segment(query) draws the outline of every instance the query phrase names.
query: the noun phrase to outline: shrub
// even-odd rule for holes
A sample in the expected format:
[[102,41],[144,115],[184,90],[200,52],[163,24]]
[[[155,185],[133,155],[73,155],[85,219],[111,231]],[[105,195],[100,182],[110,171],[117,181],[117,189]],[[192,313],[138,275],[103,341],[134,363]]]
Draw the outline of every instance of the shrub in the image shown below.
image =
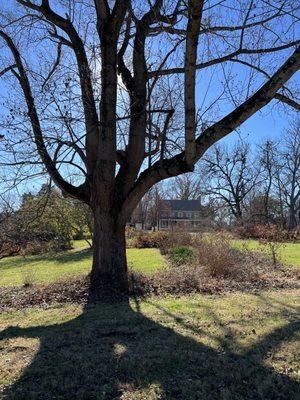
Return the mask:
[[37,255],[49,253],[51,248],[51,242],[34,241],[27,243],[25,250],[25,255]]
[[152,275],[145,275],[135,271],[130,272],[129,277],[129,293],[140,296],[155,294],[156,295],[165,295],[169,294],[174,295],[178,295],[195,293],[201,291],[203,276],[199,268],[194,265],[184,265],[180,266],[176,266],[162,269],[162,270]]
[[232,247],[231,242],[231,237],[226,234],[221,233],[216,235],[198,236],[192,236],[193,247],[179,246],[170,249],[168,255],[172,265],[161,270],[152,275],[148,276],[132,271],[130,273],[130,293],[141,295],[157,294],[162,295],[168,294],[177,295],[204,292],[215,293],[219,291],[248,288],[266,287],[278,284],[281,274],[283,279],[281,284],[289,284],[285,279],[283,270],[274,270],[271,260],[266,257],[262,253],[250,251],[246,249],[237,249]]
[[132,239],[137,236],[138,231],[137,231],[135,227],[130,226],[126,226],[125,235],[127,240],[128,239]]
[[132,247],[141,248],[159,248],[163,254],[167,254],[171,248],[179,246],[190,246],[192,243],[192,237],[189,233],[185,232],[175,232],[159,231],[153,232],[139,231],[136,235],[132,242]]
[[39,240],[29,242],[26,246],[25,250],[25,254],[28,255],[37,255],[44,254],[52,252],[56,253],[61,251],[65,251],[71,249],[71,242],[69,238],[61,237],[56,237],[53,240],[49,241],[37,241]]
[[191,264],[195,262],[196,258],[194,250],[191,248],[183,246],[178,246],[180,247],[175,247],[171,249],[168,256],[170,261],[172,265],[182,265]]
[[0,259],[5,257],[9,257],[18,255],[20,253],[21,247],[20,245],[7,240],[0,244]]
[[161,231],[153,232],[139,231],[133,241],[133,247],[142,248],[162,248],[164,241],[165,243],[168,239],[168,232]]
[[281,232],[276,230],[278,229],[271,228],[270,230],[265,230],[263,235],[262,236],[259,240],[260,245],[264,246],[267,254],[272,260],[274,265],[275,265],[279,264],[279,260],[281,248],[284,246],[283,239],[280,233]]
[[152,275],[146,275],[132,270],[129,275],[129,289],[130,293],[138,296],[159,295],[173,295],[177,296],[198,293],[216,293],[231,290],[242,290],[271,287],[297,287],[297,281],[295,277],[287,276],[284,270],[274,270],[269,262],[264,259],[258,254],[247,254],[241,254],[245,258],[240,257],[238,262],[234,266],[227,269],[217,269],[210,270],[211,264],[204,266],[197,264],[176,265],[171,267],[167,267],[159,271]]
[[267,238],[271,240],[279,242],[285,241],[291,239],[290,234],[287,230],[283,230],[276,225],[271,223],[264,224],[246,224],[239,226],[235,229],[235,233],[238,237],[246,239],[250,238],[259,239],[265,239]]
[[161,243],[160,249],[162,254],[168,254],[170,250],[171,249],[175,247],[185,246],[192,246],[193,244],[193,238],[191,234],[185,231],[177,231],[175,232],[168,232],[168,235],[166,240]]
[[196,250],[197,250],[198,264],[203,267],[204,272],[210,276],[216,278],[234,279],[240,281],[256,280],[264,268],[270,268],[270,261],[260,254],[244,249],[239,249],[233,248],[228,237],[221,234],[216,234],[213,236],[207,237],[201,240],[198,240]]
[[70,237],[66,236],[56,236],[50,243],[50,252],[57,252],[69,250],[72,248],[71,239]]
[[280,229],[277,225],[268,223],[269,224],[256,224],[251,226],[245,227],[240,229],[239,233],[241,238],[254,238],[259,240],[260,245],[264,246],[264,250],[267,254],[272,260],[274,265],[279,264],[280,249],[284,246],[284,241],[293,240],[293,239],[288,231]]
[[199,265],[203,266],[209,274],[213,277],[228,277],[233,269],[235,265],[236,259],[235,261],[236,252],[228,242],[227,240],[220,236],[216,236],[211,237],[207,237],[197,242],[196,246],[197,250],[198,261]]

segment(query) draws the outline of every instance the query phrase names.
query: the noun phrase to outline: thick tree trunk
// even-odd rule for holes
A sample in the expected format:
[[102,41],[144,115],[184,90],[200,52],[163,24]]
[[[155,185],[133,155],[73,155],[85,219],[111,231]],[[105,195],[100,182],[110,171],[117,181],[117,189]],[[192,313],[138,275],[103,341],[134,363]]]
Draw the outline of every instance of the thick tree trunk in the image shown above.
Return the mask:
[[93,247],[93,260],[91,276],[91,292],[94,297],[101,297],[103,293],[114,295],[116,292],[124,294],[128,292],[128,283],[127,270],[126,253],[125,230],[125,223],[119,221],[117,217],[113,217],[107,213],[103,213],[97,208],[94,212],[94,224]]

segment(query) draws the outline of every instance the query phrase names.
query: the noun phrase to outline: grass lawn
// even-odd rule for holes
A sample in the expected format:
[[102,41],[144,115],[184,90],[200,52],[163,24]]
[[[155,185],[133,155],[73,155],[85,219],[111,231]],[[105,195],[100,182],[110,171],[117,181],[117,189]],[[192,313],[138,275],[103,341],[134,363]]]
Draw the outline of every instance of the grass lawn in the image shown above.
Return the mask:
[[[0,285],[4,286],[13,285],[21,285],[28,280],[33,283],[50,283],[69,276],[76,276],[88,273],[91,267],[91,254],[87,249],[87,243],[84,241],[75,241],[73,250],[67,252],[53,255],[29,256],[25,258],[21,257],[13,257],[0,260]],[[164,260],[160,253],[157,249],[139,249],[129,248],[127,252],[128,263],[131,268],[146,273],[152,273],[160,268],[164,266]],[[282,261],[286,264],[295,267],[300,267],[300,243],[288,243],[280,250]],[[254,240],[237,240],[233,242],[235,246],[240,247],[245,245],[250,249],[256,250],[260,248],[258,242]]]
[[291,289],[253,294],[229,294],[222,296],[197,296],[177,299],[154,299],[130,304],[100,305],[84,309],[80,306],[70,305],[53,306],[46,309],[34,308],[11,312],[3,312],[0,316],[0,389],[0,399],[31,400],[43,399],[144,400],[168,399],[183,400],[254,400],[299,399],[299,340],[297,309],[299,302],[299,292]]
[[[280,257],[280,258],[284,264],[294,267],[300,267],[300,243],[284,243],[282,247],[279,251]],[[233,241],[234,245],[238,247],[241,247],[245,245],[248,249],[253,250],[257,250],[265,248],[263,247],[265,246],[261,246],[257,240],[237,240]]]
[[[25,259],[22,257],[13,257],[0,260],[0,285],[4,286],[13,285],[22,285],[28,279],[33,281],[33,283],[48,283],[53,282],[68,276],[76,276],[90,272],[92,259],[91,254],[86,248],[87,244],[83,241],[77,241],[74,246],[74,250],[54,255],[29,256]],[[164,260],[160,253],[157,249],[127,249],[127,256],[129,266],[136,270],[146,273],[151,273],[156,270],[163,267]]]

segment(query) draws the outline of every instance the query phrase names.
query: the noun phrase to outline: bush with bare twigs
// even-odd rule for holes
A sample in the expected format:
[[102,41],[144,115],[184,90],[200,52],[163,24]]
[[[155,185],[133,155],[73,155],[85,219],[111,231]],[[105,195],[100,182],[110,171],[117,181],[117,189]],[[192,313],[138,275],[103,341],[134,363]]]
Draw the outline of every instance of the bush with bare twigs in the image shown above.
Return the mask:
[[272,260],[274,265],[279,264],[280,251],[284,245],[284,240],[286,240],[286,233],[280,230],[276,225],[272,224],[263,225],[258,227],[257,229],[259,237],[259,241],[260,245],[264,246],[265,252],[269,255]]
[[178,246],[187,246],[191,245],[193,240],[191,235],[187,232],[183,231],[177,232],[157,231],[155,232],[139,231],[133,240],[132,246],[138,248],[158,248],[161,250],[162,254],[166,254],[171,248]]

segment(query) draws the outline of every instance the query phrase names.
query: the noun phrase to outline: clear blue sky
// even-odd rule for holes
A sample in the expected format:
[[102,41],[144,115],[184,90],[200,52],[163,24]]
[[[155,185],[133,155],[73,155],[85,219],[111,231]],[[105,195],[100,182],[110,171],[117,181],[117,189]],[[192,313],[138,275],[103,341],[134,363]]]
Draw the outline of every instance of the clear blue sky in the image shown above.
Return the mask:
[[[287,106],[279,105],[275,106],[276,101],[272,101],[272,103],[253,116],[238,129],[238,133],[233,133],[223,140],[224,142],[231,143],[238,139],[239,135],[244,139],[254,144],[258,144],[265,139],[279,139],[283,131],[288,128],[290,121],[295,118],[296,112]],[[204,107],[210,104],[218,95],[222,90],[222,67],[218,67],[214,77],[213,68],[199,71],[198,75],[197,96],[198,104]],[[248,70],[238,65],[230,65],[225,64],[235,81],[232,91],[238,95],[239,88],[247,85]],[[233,106],[229,99],[224,98],[221,102],[220,107],[213,111],[213,118],[208,115],[209,121],[216,120],[220,118],[232,110]],[[273,73],[282,62],[290,55],[293,50],[289,49],[278,55],[279,63],[276,65],[271,63],[267,65],[269,73]],[[260,86],[264,80],[259,75],[252,88],[251,93]],[[12,2],[9,0],[4,0],[0,7],[2,12],[7,6],[11,7]],[[6,91],[1,78],[0,81],[0,90],[1,100]],[[292,78],[292,84],[299,82],[300,72]],[[2,105],[0,100],[0,116],[7,111]],[[203,56],[201,46],[199,47],[199,61]],[[233,4],[233,0],[229,0],[227,4]],[[35,63],[34,55],[30,54],[34,62]],[[211,87],[206,93],[207,86]],[[0,61],[0,71],[2,66]],[[0,52],[4,48],[0,48]],[[175,62],[179,61],[175,59]]]

